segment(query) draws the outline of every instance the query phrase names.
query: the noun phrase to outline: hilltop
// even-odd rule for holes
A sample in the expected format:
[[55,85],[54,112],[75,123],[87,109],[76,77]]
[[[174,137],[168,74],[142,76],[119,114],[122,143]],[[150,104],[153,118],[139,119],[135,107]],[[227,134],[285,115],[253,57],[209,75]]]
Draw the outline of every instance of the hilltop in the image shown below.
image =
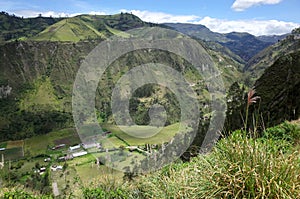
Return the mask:
[[123,13],[112,15],[83,15],[67,18],[62,18],[44,17],[40,16],[35,18],[23,18],[3,12],[0,12],[0,20],[1,24],[0,27],[1,31],[0,38],[0,42],[16,40],[46,41],[64,41],[77,42],[81,40],[98,39],[104,39],[112,35],[120,35],[127,36],[122,32],[134,28],[157,26],[154,24],[144,22],[136,16],[128,13]]
[[14,15],[11,15],[5,12],[1,12],[0,15],[0,43],[6,41],[21,40],[35,36],[49,26],[58,22],[64,19],[65,18],[40,17],[32,18],[25,18],[18,17]]
[[27,39],[37,41],[67,41],[76,42],[85,40],[96,39],[105,39],[113,35],[123,36],[125,37],[129,36],[123,31],[126,31],[133,28],[148,27],[154,26],[154,24],[144,22],[137,17],[133,15],[126,13],[120,13],[122,14],[110,15],[102,15],[104,16],[96,15],[82,15],[70,18],[64,19],[59,22],[52,25],[48,27],[37,35]]

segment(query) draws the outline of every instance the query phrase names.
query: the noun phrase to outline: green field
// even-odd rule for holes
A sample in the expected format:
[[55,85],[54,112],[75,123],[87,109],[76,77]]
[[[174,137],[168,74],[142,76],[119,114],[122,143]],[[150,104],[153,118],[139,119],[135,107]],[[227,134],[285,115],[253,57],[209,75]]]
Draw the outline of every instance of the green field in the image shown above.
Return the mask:
[[122,179],[123,173],[109,168],[104,166],[98,166],[94,164],[85,164],[76,167],[77,174],[80,178],[83,183],[83,184],[87,184],[92,181],[98,181],[98,183],[102,181],[105,181],[107,177],[112,177],[119,178],[119,181],[121,177]]
[[11,141],[0,143],[0,148],[5,148],[5,150],[1,151],[0,152],[0,158],[2,158],[2,153],[4,156],[5,161],[10,160],[17,160],[24,157],[23,147],[24,143],[24,141],[23,140],[19,140],[17,141]]
[[19,159],[23,157],[23,147],[18,147],[14,148],[7,149],[4,151],[0,151],[0,152],[1,157],[3,153],[4,155],[5,161],[10,160],[15,160]]
[[78,135],[74,129],[63,129],[63,130],[52,132],[48,134],[36,136],[25,140],[25,154],[29,153],[31,157],[32,156],[35,156],[41,154],[46,154],[47,152],[48,146],[54,146],[58,144],[62,144],[64,141],[67,146],[71,146],[77,144],[81,142],[78,136]]
[[[81,141],[75,129],[64,129],[62,130],[53,132],[43,135],[35,136],[29,139],[19,141],[15,141],[5,142],[0,144],[1,147],[7,147],[5,153],[10,159],[19,158],[23,157],[23,146],[24,148],[24,153],[26,157],[29,156],[33,157],[42,154],[49,154],[49,148],[59,144],[66,144],[66,147],[81,143]],[[169,142],[179,130],[180,125],[181,124],[177,123],[172,125],[164,127],[159,133],[151,137],[147,138],[139,138],[131,136],[125,133],[119,128],[117,126],[108,124],[102,125],[102,127],[112,132],[110,136],[106,137],[102,137],[98,139],[101,143],[103,148],[108,149],[114,148],[118,148],[121,146],[135,146],[147,144],[160,144],[165,142]],[[126,130],[144,133],[147,134],[151,134],[151,131],[156,130],[156,127],[138,126],[131,126],[129,127],[122,127],[126,129]],[[91,136],[95,134],[94,131],[87,127],[84,134],[87,136]]]
[[[135,146],[135,145],[154,144],[158,144],[166,142],[169,142],[175,135],[178,131],[180,127],[180,123],[175,123],[177,124],[170,125],[163,128],[160,132],[153,136],[148,138],[139,138],[131,136],[125,133],[119,128],[117,126],[111,125],[104,125],[102,126],[112,132],[115,137],[120,138],[130,145]],[[156,130],[156,127],[140,126],[135,126],[126,127],[122,127],[130,131],[140,132],[146,135],[151,134],[151,131]],[[114,138],[109,138],[109,142],[110,140],[114,145],[122,144]]]
[[112,136],[106,139],[101,139],[100,141],[102,145],[103,148],[107,149],[116,148],[122,146],[127,146],[127,144],[115,136]]

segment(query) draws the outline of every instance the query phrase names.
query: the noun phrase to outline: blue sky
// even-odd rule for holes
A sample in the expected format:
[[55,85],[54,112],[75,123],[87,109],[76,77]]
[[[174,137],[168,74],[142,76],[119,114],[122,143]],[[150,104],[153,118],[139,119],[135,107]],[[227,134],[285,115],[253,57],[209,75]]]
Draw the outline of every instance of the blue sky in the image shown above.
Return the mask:
[[123,11],[131,12],[146,21],[158,23],[169,22],[176,22],[202,24],[214,31],[221,32],[229,32],[234,31],[245,32],[249,32],[256,35],[273,34],[281,34],[289,32],[294,28],[300,26],[300,17],[299,12],[300,4],[300,0],[205,0],[187,0],[183,1],[175,0],[89,0],[85,1],[81,0],[15,0],[0,0],[0,6],[1,10],[21,16],[28,17],[32,17],[36,16],[40,13],[44,16],[72,16],[84,13],[87,14],[114,14]]

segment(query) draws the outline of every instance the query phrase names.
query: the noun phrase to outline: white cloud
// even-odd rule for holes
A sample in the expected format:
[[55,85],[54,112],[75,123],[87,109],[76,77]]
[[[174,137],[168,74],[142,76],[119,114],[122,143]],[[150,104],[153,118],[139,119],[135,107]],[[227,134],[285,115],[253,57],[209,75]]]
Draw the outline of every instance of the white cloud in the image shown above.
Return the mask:
[[123,12],[128,12],[133,14],[137,16],[143,20],[143,21],[155,23],[168,23],[166,22],[173,23],[191,23],[195,21],[195,20],[199,20],[200,18],[199,16],[191,15],[174,15],[161,12],[152,12],[144,10],[145,11],[137,10],[120,10]]
[[253,6],[259,5],[270,4],[277,4],[281,2],[283,0],[235,0],[235,1],[231,7],[233,9],[236,11],[244,11],[244,10]]
[[[24,18],[32,17],[36,17],[40,14],[45,17],[51,17],[49,16],[56,17],[71,17],[83,14],[85,14],[87,13],[69,13],[61,12],[49,11],[43,12],[31,10],[17,10],[19,11],[14,11],[13,14],[15,14],[17,16],[26,17]],[[103,15],[107,14],[107,13],[99,11],[92,11],[88,13],[88,14],[95,15]]]
[[40,11],[28,10],[16,10],[18,11],[14,11],[13,14],[15,14],[17,16],[21,16],[27,18],[32,17],[36,17],[40,15],[40,14],[45,17],[51,17],[49,16],[56,17],[62,17],[75,16],[78,14],[71,14],[63,12],[46,11],[46,12],[41,11],[40,13]]
[[[300,26],[300,23],[289,22],[274,20],[231,20],[212,18],[208,16],[201,18],[200,16],[192,15],[174,15],[166,13],[160,12],[154,12],[143,10],[120,10],[120,12],[130,12],[143,20],[147,22],[158,23],[186,23],[201,24],[206,26],[213,31],[223,33],[234,32],[246,32],[250,33],[254,35],[266,35],[283,34],[291,32],[291,30]],[[20,10],[13,13],[18,16],[31,17],[37,17],[40,13],[42,16],[63,17],[71,17],[85,13],[68,13],[60,12],[62,13],[51,11],[43,12],[28,10]],[[88,14],[96,15],[112,14],[108,13],[99,11],[92,11]]]
[[[139,17],[143,20],[148,22],[159,23],[164,23],[168,22],[173,23],[186,23],[201,24],[206,26],[213,31],[222,33],[237,32],[247,32],[254,35],[267,35],[282,34],[289,33],[293,29],[300,26],[300,24],[298,23],[289,22],[274,20],[231,20],[212,18],[207,16],[207,17],[202,18],[198,16],[192,15],[173,15],[165,13],[159,12],[155,12],[135,10],[127,11],[129,10],[120,10],[126,12],[131,12]],[[269,1],[280,1],[278,0],[266,0]]]
[[299,23],[289,22],[274,20],[227,20],[208,17],[205,17],[199,21],[194,23],[205,25],[206,26],[213,31],[223,33],[234,32],[232,31],[239,32],[247,32],[254,35],[258,36],[259,35],[272,35],[277,34],[275,35],[284,34],[290,32],[291,30],[300,26],[300,24]]

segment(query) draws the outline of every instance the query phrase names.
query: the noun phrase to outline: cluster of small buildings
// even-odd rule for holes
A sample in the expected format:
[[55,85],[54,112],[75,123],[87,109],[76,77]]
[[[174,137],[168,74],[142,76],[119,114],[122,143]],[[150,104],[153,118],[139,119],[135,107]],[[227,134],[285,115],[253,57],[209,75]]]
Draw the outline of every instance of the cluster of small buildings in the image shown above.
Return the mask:
[[82,148],[86,150],[87,149],[96,147],[97,148],[101,148],[101,145],[98,143],[93,142],[89,143],[84,143],[75,145],[68,148],[69,154],[58,158],[58,161],[65,161],[70,160],[74,158],[86,155],[89,152],[81,150],[80,149]]
[[[51,171],[54,171],[63,170],[63,166],[60,165],[56,166],[58,165],[54,165],[50,167]],[[45,173],[46,169],[46,167],[42,167],[37,170],[35,170],[35,174],[36,173],[38,172],[41,176],[42,175]]]

